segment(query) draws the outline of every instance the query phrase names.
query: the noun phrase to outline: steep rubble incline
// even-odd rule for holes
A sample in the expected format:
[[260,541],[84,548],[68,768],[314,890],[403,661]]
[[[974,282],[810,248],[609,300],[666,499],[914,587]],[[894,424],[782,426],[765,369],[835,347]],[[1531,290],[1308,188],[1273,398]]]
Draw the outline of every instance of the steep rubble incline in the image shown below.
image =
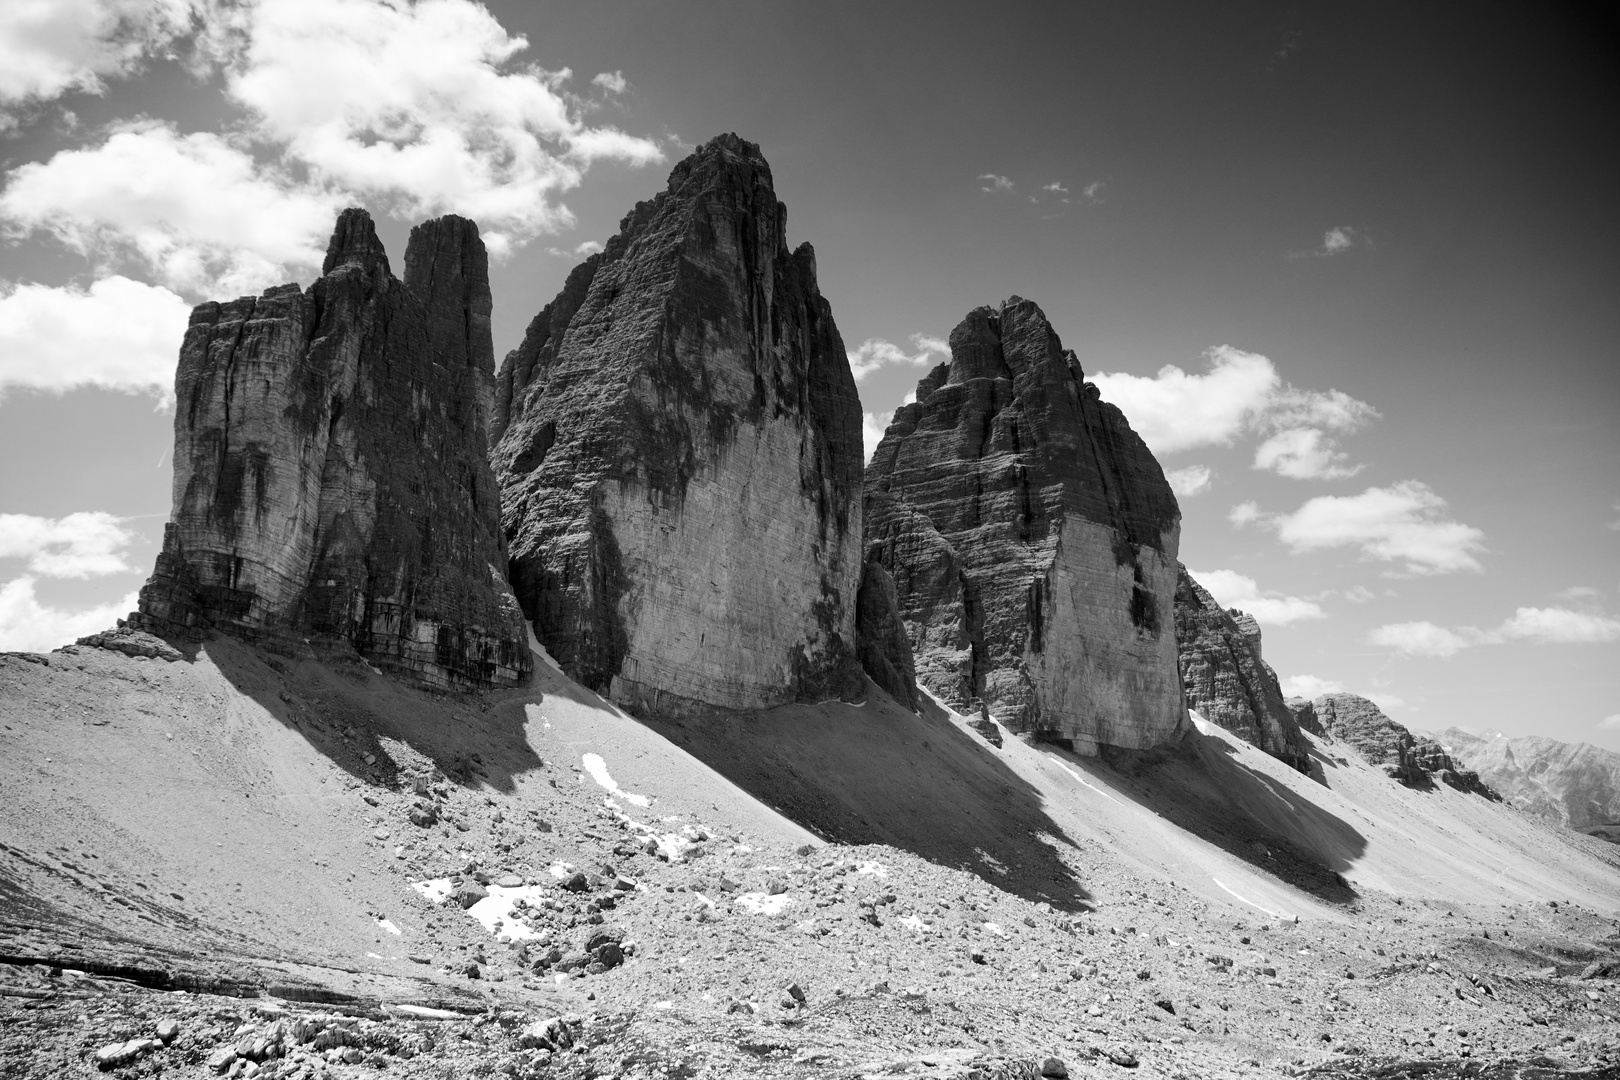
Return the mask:
[[755,145],[729,134],[706,144],[672,170],[667,190],[629,212],[607,247],[572,271],[561,293],[539,313],[498,374],[495,454],[516,593],[541,642],[571,676],[645,716],[678,716],[710,708],[744,709],[862,695],[855,612],[860,581],[861,409],[842,340],[816,282],[815,254],[807,243],[790,252],[769,166]]
[[1177,666],[1174,619],[1180,510],[1157,462],[1117,408],[1103,402],[1036,304],[1014,296],[998,309],[977,308],[950,334],[951,358],[919,382],[916,401],[898,410],[866,473],[866,550],[893,576],[921,682],[942,700],[971,713],[983,707],[1008,728],[1070,741],[1085,753],[1103,746],[1146,748],[1171,740],[1185,729],[1186,713]]
[[352,208],[340,215],[320,279],[305,293],[294,283],[226,303],[205,303],[195,308],[181,351],[176,387],[173,511],[154,573],[142,591],[134,626],[160,634],[194,638],[210,627],[250,638],[278,635],[351,646],[375,665],[440,688],[518,684],[532,667],[520,610],[508,586],[496,487],[489,464],[487,423],[493,366],[486,252],[473,222],[451,216],[424,223],[411,233],[402,281],[394,277],[368,214]]
[[1302,772],[1310,772],[1310,758],[1305,740],[1287,706],[1275,674],[1261,656],[1261,629],[1252,617],[1240,611],[1222,609],[1209,593],[1181,566],[1176,590],[1175,621],[1183,687],[1188,707],[1198,711],[1202,716]]

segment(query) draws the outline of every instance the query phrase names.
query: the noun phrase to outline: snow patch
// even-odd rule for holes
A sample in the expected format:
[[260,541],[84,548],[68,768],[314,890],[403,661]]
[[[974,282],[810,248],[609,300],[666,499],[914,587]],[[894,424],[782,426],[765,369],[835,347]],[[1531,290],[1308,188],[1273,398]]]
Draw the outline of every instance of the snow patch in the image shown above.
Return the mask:
[[582,756],[584,767],[598,785],[635,806],[645,808],[651,805],[651,801],[648,797],[624,791],[610,775],[604,760],[599,754],[585,752]]
[[451,894],[454,890],[453,884],[449,878],[439,878],[422,881],[412,882],[412,887],[430,903],[436,905],[443,903]]
[[401,929],[387,918],[380,918],[376,920],[376,925],[387,932],[394,935],[402,935]]
[[897,920],[900,924],[920,933],[926,933],[931,932],[932,928],[917,916],[912,915],[903,917]]
[[1083,786],[1120,805],[1119,800],[1115,799],[1105,791],[1090,783],[1075,770],[1071,768],[1054,754],[1046,755],[1062,769]]
[[883,865],[875,861],[869,861],[859,864],[856,868],[856,873],[884,879],[888,878],[888,871]]
[[533,940],[539,936],[539,932],[520,921],[515,907],[520,900],[529,905],[537,905],[546,897],[540,886],[522,886],[511,888],[491,885],[486,887],[489,895],[466,910],[467,914],[500,940],[512,941]]
[[780,914],[795,901],[787,893],[772,895],[761,892],[752,892],[739,895],[736,900],[736,905],[754,914],[775,916]]

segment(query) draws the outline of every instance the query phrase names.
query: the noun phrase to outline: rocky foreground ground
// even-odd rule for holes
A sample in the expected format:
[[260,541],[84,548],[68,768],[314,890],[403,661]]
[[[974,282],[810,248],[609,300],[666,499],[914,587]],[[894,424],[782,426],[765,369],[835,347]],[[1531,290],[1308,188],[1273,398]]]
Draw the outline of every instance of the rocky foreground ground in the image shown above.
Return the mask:
[[[5,692],[27,709],[0,709],[9,822],[0,860],[0,1076],[464,1077],[993,1076],[1620,1076],[1620,922],[1554,892],[1533,903],[1441,902],[1361,887],[1327,907],[1299,893],[1304,919],[1257,908],[1266,898],[1204,891],[1133,865],[1092,837],[1050,838],[1077,886],[1055,905],[987,850],[973,873],[896,847],[784,839],[707,789],[645,796],[620,784],[597,753],[563,755],[566,701],[559,678],[528,694],[532,757],[521,784],[502,786],[492,750],[430,759],[376,718],[344,710],[340,676],[261,696],[287,710],[287,731],[320,748],[321,825],[351,844],[345,865],[273,855],[280,898],[230,890],[230,881],[157,884],[150,855],[118,845],[108,823],[57,828],[58,775],[106,785],[130,781],[115,770],[84,777],[113,747],[150,746],[149,757],[120,759],[160,787],[174,759],[191,756],[224,777],[203,738],[213,732],[233,769],[263,749],[239,710],[234,729],[208,717],[207,702],[227,696],[201,660],[188,664],[77,649],[37,662],[4,659]],[[359,930],[341,951],[333,927],[277,922],[276,905],[316,889]],[[291,800],[246,779],[200,809],[208,817]],[[288,829],[236,838],[269,859]],[[378,699],[397,721],[414,697]],[[205,822],[173,818],[217,849]],[[469,698],[457,722],[475,726],[481,707]],[[1108,776],[1069,765],[1088,789]],[[655,743],[621,748],[626,766]]]

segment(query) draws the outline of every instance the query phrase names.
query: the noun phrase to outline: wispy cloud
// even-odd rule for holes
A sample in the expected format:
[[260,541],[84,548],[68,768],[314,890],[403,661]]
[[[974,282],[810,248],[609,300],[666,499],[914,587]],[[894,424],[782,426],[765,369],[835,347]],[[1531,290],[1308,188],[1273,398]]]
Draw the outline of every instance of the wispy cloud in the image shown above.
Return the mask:
[[592,78],[591,83],[612,94],[622,94],[627,90],[629,85],[621,71],[599,73]]
[[861,382],[879,370],[894,366],[931,367],[951,356],[948,341],[921,333],[915,333],[909,336],[913,351],[909,352],[888,340],[880,338],[868,338],[855,350],[847,352],[850,366],[856,382]]
[[[1620,531],[1620,516],[1607,524],[1608,529],[1616,531]],[[1620,501],[1613,503],[1612,509],[1619,515],[1620,515]]]
[[1600,644],[1620,641],[1620,620],[1600,612],[1555,607],[1549,608],[1520,607],[1497,627],[1486,629],[1466,626],[1447,628],[1428,621],[1389,624],[1375,628],[1369,635],[1369,644],[1394,649],[1407,655],[1445,658],[1472,647],[1518,642],[1545,644]]
[[1266,66],[1266,70],[1274,71],[1302,48],[1304,43],[1304,35],[1302,31],[1296,30],[1289,30],[1284,32],[1279,46],[1272,54]]
[[1601,730],[1620,730],[1620,712],[1606,717],[1598,722],[1596,726]]
[[1230,570],[1201,571],[1189,569],[1189,573],[1224,607],[1242,609],[1261,623],[1280,626],[1297,622],[1326,618],[1326,612],[1316,603],[1299,597],[1287,596],[1273,590],[1262,590],[1254,579]]
[[1162,455],[1207,446],[1230,445],[1242,437],[1258,434],[1266,436],[1255,453],[1254,467],[1296,479],[1334,479],[1359,471],[1337,447],[1336,438],[1357,431],[1380,416],[1373,407],[1338,390],[1308,391],[1286,384],[1268,357],[1225,346],[1206,351],[1207,373],[1190,374],[1176,365],[1166,365],[1153,377],[1101,372],[1092,377],[1105,399],[1119,406],[1150,448]]
[[86,289],[29,284],[7,286],[0,282],[0,399],[12,387],[58,394],[83,387],[151,394],[166,404],[171,399],[178,353],[189,319],[190,305],[169,290],[116,276],[96,281]]
[[135,568],[125,559],[125,549],[135,538],[119,518],[103,511],[73,513],[56,519],[23,514],[0,514],[0,559],[24,559],[29,572],[39,576],[57,578],[86,578],[131,571]]
[[1358,548],[1366,559],[1402,563],[1405,573],[1423,575],[1484,570],[1475,556],[1485,550],[1483,531],[1444,517],[1446,502],[1421,481],[1407,480],[1383,488],[1371,487],[1355,496],[1321,496],[1307,501],[1290,514],[1265,514],[1252,502],[1234,507],[1227,517],[1238,527],[1254,522],[1271,529],[1296,553],[1343,547]]
[[1055,181],[1042,186],[1042,190],[1046,192],[1058,195],[1066,196],[1070,194],[1070,190],[1062,185],[1061,182]]
[[1082,195],[1086,200],[1094,202],[1099,202],[1103,201],[1102,194],[1107,185],[1102,181],[1096,180],[1087,184],[1082,190]]
[[570,250],[556,247],[546,247],[547,253],[557,257],[572,258],[584,258],[604,250],[604,246],[600,241],[588,240],[580,243]]
[[1173,492],[1179,497],[1192,497],[1209,490],[1212,483],[1213,471],[1210,467],[1202,465],[1195,465],[1167,471],[1165,477]]
[[990,173],[980,175],[977,179],[982,182],[981,191],[989,193],[1004,193],[1012,191],[1015,185],[1009,177],[1002,175]]

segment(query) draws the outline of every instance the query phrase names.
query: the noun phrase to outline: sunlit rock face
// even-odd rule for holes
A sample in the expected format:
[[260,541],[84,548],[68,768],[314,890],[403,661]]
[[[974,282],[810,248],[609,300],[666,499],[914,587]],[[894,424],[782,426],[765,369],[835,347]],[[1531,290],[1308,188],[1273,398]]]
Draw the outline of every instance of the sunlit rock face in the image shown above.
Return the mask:
[[898,409],[866,472],[865,548],[893,576],[920,683],[951,705],[977,713],[981,705],[1010,729],[1071,741],[1082,752],[1105,746],[1142,749],[1177,739],[1187,723],[1178,669],[1174,617],[1180,511],[1158,464],[1118,409],[1102,401],[1036,304],[1014,296],[998,309],[975,309],[950,335],[951,359],[919,382],[915,402]]
[[520,610],[507,583],[497,488],[488,461],[488,423],[493,367],[486,252],[473,222],[451,216],[424,223],[410,234],[403,280],[395,277],[367,213],[349,209],[340,216],[319,280],[306,292],[293,283],[229,302],[201,304],[192,314],[177,370],[173,510],[155,572],[142,590],[135,623],[154,632],[195,637],[205,629],[350,647],[379,668],[440,688],[511,686],[524,680],[532,664]]
[[712,140],[674,168],[665,191],[631,210],[606,248],[574,269],[560,294],[538,314],[498,374],[495,454],[515,589],[540,641],[570,675],[641,714],[669,716],[853,697],[865,693],[856,651],[856,601],[860,580],[861,409],[842,340],[817,284],[815,255],[808,244],[788,250],[785,207],[776,199],[770,168],[756,146],[730,134]]
[[1281,691],[1277,677],[1261,656],[1261,629],[1252,617],[1235,609],[1225,609],[1182,567],[1179,572],[1175,601],[1175,624],[1186,705],[1207,719],[1301,771],[1309,773],[1310,760],[1307,745]]

